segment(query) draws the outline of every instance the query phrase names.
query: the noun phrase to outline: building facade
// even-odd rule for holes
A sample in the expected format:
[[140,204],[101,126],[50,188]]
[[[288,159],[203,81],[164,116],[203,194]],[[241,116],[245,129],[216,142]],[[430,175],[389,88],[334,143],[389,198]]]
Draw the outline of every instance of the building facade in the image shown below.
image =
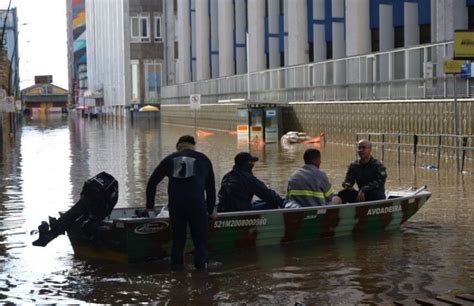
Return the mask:
[[0,86],[6,91],[9,96],[20,97],[19,80],[19,62],[18,29],[18,20],[16,8],[11,8],[9,11],[5,10],[0,10],[0,40],[1,45],[0,56],[3,56],[2,64],[0,67]]
[[[443,42],[452,40],[454,30],[474,28],[474,1],[470,0],[184,0],[178,2],[178,22],[177,27],[179,44],[178,83],[185,83],[245,73],[252,72],[337,59],[365,54],[415,46],[428,43]],[[343,64],[337,69],[335,84],[349,82],[355,77]]]
[[71,90],[71,104],[77,106],[85,106],[85,99],[84,97],[88,90],[87,73],[87,59],[86,48],[87,46],[86,31],[85,0],[67,0],[67,20],[68,42],[68,63],[69,87]]
[[[356,83],[377,86],[381,83],[443,76],[442,61],[452,51],[450,44],[455,30],[474,28],[474,0],[133,0],[101,1],[85,0],[87,52],[87,96],[90,104],[102,107],[105,112],[120,112],[132,105],[184,103],[192,93],[201,93],[204,103],[215,103],[224,96],[239,97],[247,91],[258,92],[264,97],[285,96],[283,102],[298,101],[327,100],[329,86],[342,86]],[[331,99],[368,99],[402,97],[402,92],[418,97],[432,90],[436,96],[439,88],[412,83],[392,89],[383,89],[380,94],[371,88],[345,88],[338,94],[335,89]],[[244,79],[247,72],[252,74],[248,83]],[[440,46],[422,47],[437,42]],[[311,93],[300,93],[301,88]],[[449,87],[444,86],[445,97]]]
[[[147,104],[158,104],[160,100],[161,88],[166,85],[175,83],[176,49],[176,40],[174,28],[176,10],[175,1],[138,0],[96,1],[85,0],[85,11],[87,23],[86,35],[87,43],[87,75],[88,91],[85,96],[88,104],[92,106],[101,107],[102,111],[109,113],[122,114],[124,109]],[[171,64],[166,63],[167,58]]]

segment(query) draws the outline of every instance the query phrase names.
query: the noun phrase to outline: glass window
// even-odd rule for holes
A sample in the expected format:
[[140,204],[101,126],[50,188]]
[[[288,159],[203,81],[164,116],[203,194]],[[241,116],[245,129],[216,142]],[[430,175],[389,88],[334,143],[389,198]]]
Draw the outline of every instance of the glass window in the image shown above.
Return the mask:
[[147,16],[140,15],[136,16],[132,16],[131,19],[131,41],[134,42],[148,42],[150,41],[149,30],[149,17]]
[[145,98],[147,103],[158,102],[158,98],[160,97],[161,91],[162,64],[155,60],[150,60],[145,63],[145,82],[146,86],[145,93]]
[[162,36],[161,35],[161,17],[155,16],[154,20],[155,24],[155,41],[157,40],[161,40]]
[[148,37],[148,20],[145,18],[141,18],[141,36],[144,37]]
[[132,38],[139,37],[139,19],[137,18],[132,17]]

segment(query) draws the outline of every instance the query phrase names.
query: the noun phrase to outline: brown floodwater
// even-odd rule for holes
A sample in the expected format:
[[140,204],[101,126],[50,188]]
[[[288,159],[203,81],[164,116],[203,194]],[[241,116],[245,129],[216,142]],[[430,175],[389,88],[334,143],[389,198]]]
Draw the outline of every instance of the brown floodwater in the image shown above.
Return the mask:
[[[84,181],[102,171],[107,171],[119,181],[120,197],[117,206],[144,206],[146,180],[162,157],[173,152],[177,137],[195,131],[191,128],[145,122],[139,126],[122,123],[83,119],[71,114],[69,118],[60,115],[26,120],[16,135],[4,141],[0,153],[0,303],[128,303],[157,302],[171,304],[196,303],[261,303],[302,304],[333,303],[381,303],[447,294],[474,293],[474,164],[472,160],[467,161],[464,174],[458,173],[454,162],[443,157],[439,171],[421,165],[436,164],[437,156],[418,156],[416,168],[410,153],[403,153],[399,164],[396,152],[386,151],[383,158],[388,170],[387,189],[401,190],[414,186],[427,185],[433,196],[421,210],[398,231],[365,237],[336,239],[322,242],[260,249],[252,251],[211,256],[209,273],[195,273],[190,265],[186,272],[171,273],[167,261],[128,265],[75,258],[67,236],[60,236],[44,248],[32,247],[31,242],[37,237],[29,233],[42,221],[69,207],[78,200]],[[260,157],[254,171],[257,176],[284,196],[288,176],[301,164],[306,145],[281,146],[276,143],[262,147],[250,147],[251,152]],[[197,148],[209,156],[213,163],[218,182],[231,167],[235,153],[249,150],[249,146],[225,132],[214,131],[214,135],[198,139]],[[355,156],[354,145],[327,144],[320,147],[323,155],[322,168],[336,187],[340,186],[348,164]],[[158,187],[159,202],[166,203],[166,182]],[[381,151],[374,150],[374,156],[381,158]]]

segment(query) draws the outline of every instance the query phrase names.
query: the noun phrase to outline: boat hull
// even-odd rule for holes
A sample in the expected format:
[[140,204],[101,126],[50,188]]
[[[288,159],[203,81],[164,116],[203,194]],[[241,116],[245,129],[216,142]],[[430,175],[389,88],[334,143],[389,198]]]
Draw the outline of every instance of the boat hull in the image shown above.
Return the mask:
[[[382,201],[293,209],[285,209],[231,213],[220,213],[217,220],[209,221],[209,253],[231,252],[244,249],[307,241],[316,241],[344,236],[361,235],[376,232],[395,230],[418,211],[430,197],[431,193],[425,191],[413,196],[401,196]],[[135,218],[131,217],[134,208],[118,208],[111,214],[111,219],[106,221],[93,240],[85,237],[79,224],[73,225],[68,231],[68,235],[76,255],[87,258],[98,258],[115,261],[126,262],[137,262],[167,257],[170,253],[172,240],[169,219],[163,218]],[[192,252],[192,242],[188,236],[187,250]]]

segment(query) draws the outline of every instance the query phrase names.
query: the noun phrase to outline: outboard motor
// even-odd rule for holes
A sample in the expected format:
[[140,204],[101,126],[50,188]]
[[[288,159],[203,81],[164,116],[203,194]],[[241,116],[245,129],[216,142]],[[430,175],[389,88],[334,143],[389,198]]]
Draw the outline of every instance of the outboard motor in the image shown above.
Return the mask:
[[118,198],[118,183],[113,176],[105,172],[102,172],[86,181],[81,192],[81,199],[58,219],[49,217],[49,223],[43,220],[38,228],[39,238],[33,242],[33,246],[45,246],[59,235],[63,234],[76,222],[81,222],[81,227],[86,235],[92,236],[105,218],[109,216],[117,202]]

